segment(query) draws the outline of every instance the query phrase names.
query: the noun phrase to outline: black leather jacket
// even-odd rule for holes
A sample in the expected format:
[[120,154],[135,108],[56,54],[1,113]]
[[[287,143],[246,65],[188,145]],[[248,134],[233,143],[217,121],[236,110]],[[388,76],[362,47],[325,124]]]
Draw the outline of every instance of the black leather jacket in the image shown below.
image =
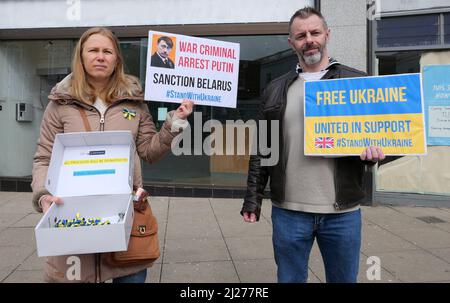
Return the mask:
[[[273,166],[260,166],[260,160],[263,156],[259,153],[250,157],[247,184],[247,189],[241,213],[246,212],[255,213],[258,221],[260,214],[262,200],[264,196],[264,190],[270,176],[270,198],[274,204],[282,203],[285,198],[285,169],[286,161],[284,154],[283,121],[287,100],[287,91],[290,85],[297,79],[298,75],[296,71],[292,71],[272,81],[263,92],[257,120],[278,120],[280,125],[279,132],[279,162]],[[335,158],[335,168],[334,179],[336,196],[334,205],[337,210],[343,210],[358,205],[365,196],[365,192],[363,189],[363,180],[365,165],[373,165],[373,162],[366,161],[362,161],[356,156]],[[335,61],[331,61],[327,72],[321,79],[330,79],[356,77],[366,76],[365,73],[338,63]],[[270,121],[267,133],[268,143],[270,147]]]

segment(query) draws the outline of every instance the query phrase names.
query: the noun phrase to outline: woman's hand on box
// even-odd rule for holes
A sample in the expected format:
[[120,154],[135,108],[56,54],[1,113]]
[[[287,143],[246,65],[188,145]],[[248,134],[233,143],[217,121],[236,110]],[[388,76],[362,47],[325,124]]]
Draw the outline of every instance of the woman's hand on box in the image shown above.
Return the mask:
[[52,204],[53,203],[61,205],[63,204],[62,198],[50,195],[44,195],[40,200],[40,205],[42,208],[44,214],[46,213]]

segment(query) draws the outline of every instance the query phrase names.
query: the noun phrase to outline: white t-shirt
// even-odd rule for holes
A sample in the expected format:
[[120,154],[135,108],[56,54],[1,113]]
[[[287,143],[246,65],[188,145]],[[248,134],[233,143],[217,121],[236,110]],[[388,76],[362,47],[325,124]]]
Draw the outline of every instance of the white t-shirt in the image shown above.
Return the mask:
[[327,70],[321,70],[323,71],[315,72],[308,72],[300,73],[299,76],[303,78],[303,80],[307,81],[311,81],[320,80],[327,72]]

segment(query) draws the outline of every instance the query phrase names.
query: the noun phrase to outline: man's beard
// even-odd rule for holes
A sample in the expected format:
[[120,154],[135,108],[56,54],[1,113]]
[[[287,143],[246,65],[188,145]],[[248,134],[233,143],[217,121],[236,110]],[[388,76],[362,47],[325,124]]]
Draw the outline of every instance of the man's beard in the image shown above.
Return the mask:
[[313,65],[321,61],[322,57],[322,51],[324,51],[320,48],[317,48],[318,52],[314,54],[309,56],[305,56],[304,53],[305,52],[312,49],[316,49],[314,48],[305,48],[300,54],[300,56],[306,65]]
[[306,65],[313,65],[319,62],[322,58],[322,54],[323,53],[319,52],[315,54],[310,56],[303,56],[302,58]]

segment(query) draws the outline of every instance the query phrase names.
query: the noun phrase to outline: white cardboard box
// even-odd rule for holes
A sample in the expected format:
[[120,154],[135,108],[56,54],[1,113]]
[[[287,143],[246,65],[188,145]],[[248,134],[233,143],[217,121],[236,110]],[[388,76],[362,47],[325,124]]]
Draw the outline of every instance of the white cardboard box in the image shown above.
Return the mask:
[[[51,194],[62,198],[64,205],[53,204],[35,227],[38,257],[119,251],[127,250],[134,214],[132,197],[134,160],[135,145],[130,131],[109,131],[107,132],[93,132],[58,134],[55,139],[45,187]],[[60,228],[53,227],[56,219],[74,219],[77,213],[86,218],[107,218],[112,220],[110,225],[87,226]],[[119,212],[124,214],[123,220],[119,220]]]

